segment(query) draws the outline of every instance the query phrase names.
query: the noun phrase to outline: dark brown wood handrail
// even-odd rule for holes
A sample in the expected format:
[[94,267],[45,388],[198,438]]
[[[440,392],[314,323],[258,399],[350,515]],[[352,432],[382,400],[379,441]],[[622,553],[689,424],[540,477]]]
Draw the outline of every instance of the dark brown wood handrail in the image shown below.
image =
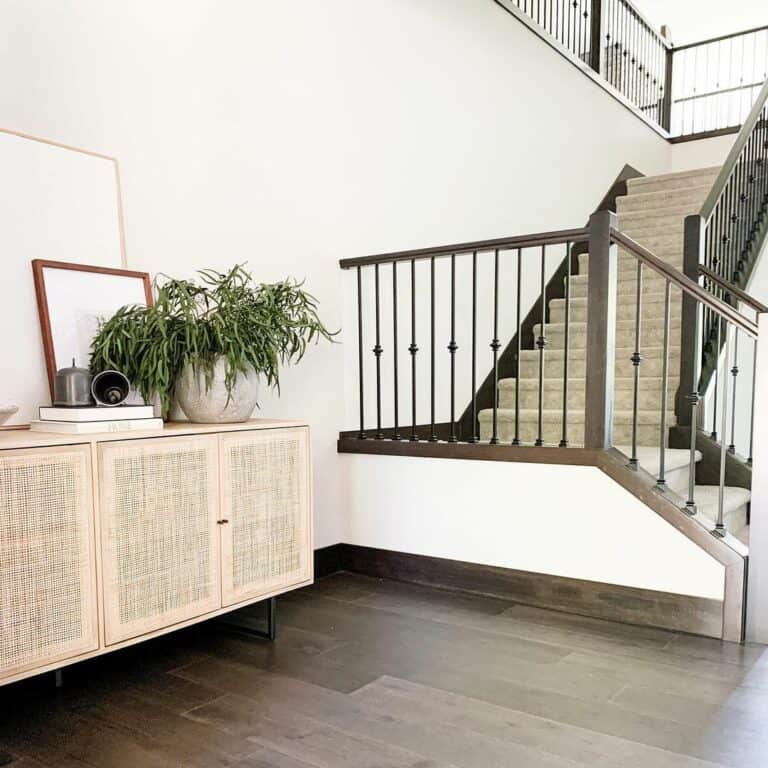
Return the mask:
[[548,245],[582,242],[588,240],[589,232],[587,228],[580,228],[557,231],[466,242],[433,247],[377,254],[340,260],[339,264],[342,269],[348,269],[353,267],[422,259],[455,255],[480,251],[520,249]]
[[701,264],[699,266],[699,273],[716,283],[720,288],[734,296],[740,301],[753,309],[759,313],[768,313],[768,307],[755,299],[736,285],[725,280],[712,270]]
[[755,339],[758,335],[758,328],[756,324],[742,315],[734,308],[711,294],[698,284],[665,262],[660,259],[647,249],[626,235],[613,228],[611,235],[613,241],[626,249],[636,258],[685,292],[692,296],[695,300],[708,308]]
[[673,46],[675,51],[681,51],[726,40],[751,34],[765,30],[768,30],[768,25],[764,25],[740,31],[698,41],[678,46]]

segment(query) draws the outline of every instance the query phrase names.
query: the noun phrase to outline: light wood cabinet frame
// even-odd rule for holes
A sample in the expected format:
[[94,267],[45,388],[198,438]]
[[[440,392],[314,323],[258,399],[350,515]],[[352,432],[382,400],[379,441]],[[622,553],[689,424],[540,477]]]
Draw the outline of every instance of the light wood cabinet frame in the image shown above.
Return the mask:
[[[84,622],[82,638],[50,654],[43,653],[23,664],[0,666],[1,685],[156,637],[313,582],[312,480],[309,429],[303,421],[255,420],[243,424],[225,425],[171,424],[161,431],[77,436],[37,433],[18,430],[0,432],[0,462],[21,461],[34,466],[50,462],[52,456],[71,456],[80,465],[81,503],[77,511],[87,554],[80,572]],[[148,466],[152,456],[167,457],[191,452],[196,456],[190,467],[205,467],[206,481],[193,480],[193,486],[205,490],[206,499],[197,510],[197,524],[204,507],[207,536],[207,577],[213,587],[204,599],[174,605],[169,601],[167,610],[151,610],[164,602],[149,603],[149,611],[121,610],[118,548],[114,514],[119,509],[124,516],[134,510],[136,514],[173,514],[173,493],[151,503],[118,504],[120,492],[137,493],[136,484],[123,489],[115,472],[116,462],[133,456],[135,467]],[[266,503],[272,522],[283,514],[295,522],[294,530],[298,559],[296,568],[277,567],[270,576],[236,587],[232,576],[233,553],[245,543],[236,541],[237,529],[226,522],[226,511],[232,509],[233,495],[228,485],[234,477],[225,452],[235,445],[267,458],[265,494],[272,490],[296,492],[294,501],[286,505],[284,499]],[[288,481],[274,470],[287,448],[293,477]],[[131,578],[131,546],[122,548],[124,576]],[[161,580],[174,583],[168,560],[159,570]],[[137,536],[143,527],[126,525],[121,534]],[[259,488],[246,478],[245,489],[258,495]],[[178,483],[190,480],[174,473]],[[13,631],[9,626],[2,626],[0,631]],[[183,509],[177,518],[183,525]],[[165,541],[160,530],[160,545]]]

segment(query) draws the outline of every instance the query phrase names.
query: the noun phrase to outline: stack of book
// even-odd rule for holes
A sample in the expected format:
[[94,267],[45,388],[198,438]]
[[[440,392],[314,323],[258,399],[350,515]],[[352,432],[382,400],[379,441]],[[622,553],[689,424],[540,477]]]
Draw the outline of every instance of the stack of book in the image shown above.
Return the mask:
[[91,407],[39,407],[39,419],[31,422],[30,427],[31,431],[50,432],[69,434],[86,434],[104,432],[116,432],[159,429],[163,429],[163,419],[154,417],[154,407],[143,405],[121,405],[114,407],[95,406]]

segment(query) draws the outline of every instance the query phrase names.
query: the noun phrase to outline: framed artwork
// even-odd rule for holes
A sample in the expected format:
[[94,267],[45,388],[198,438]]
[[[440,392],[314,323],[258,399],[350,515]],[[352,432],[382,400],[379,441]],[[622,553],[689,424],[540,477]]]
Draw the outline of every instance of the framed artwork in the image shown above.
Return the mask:
[[152,306],[151,282],[148,273],[98,266],[92,266],[36,259],[32,261],[34,279],[49,386],[52,395],[56,370],[72,365],[73,358],[78,366],[88,367],[91,344],[101,320],[108,318],[124,305]]

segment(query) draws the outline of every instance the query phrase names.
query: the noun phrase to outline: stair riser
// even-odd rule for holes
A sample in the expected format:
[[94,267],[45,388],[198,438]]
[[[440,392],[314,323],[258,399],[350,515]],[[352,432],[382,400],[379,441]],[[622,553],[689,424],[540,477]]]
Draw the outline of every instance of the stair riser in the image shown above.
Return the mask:
[[[747,523],[747,505],[743,504],[737,508],[724,514],[724,523],[727,530],[732,533],[745,527]],[[697,514],[701,519],[705,518],[714,524],[717,514],[717,505],[708,505],[698,509]],[[687,491],[682,495],[687,496]]]
[[616,203],[617,213],[622,213],[649,210],[655,210],[667,207],[691,207],[699,210],[709,192],[711,185],[699,185],[701,186],[688,187],[677,189],[663,189],[652,191],[636,191],[631,194],[617,198]]
[[[658,427],[638,426],[638,442],[645,445],[658,444],[659,432]],[[557,445],[562,437],[562,425],[552,424],[544,424],[543,439],[546,445]],[[537,437],[538,431],[536,422],[521,422],[520,429],[520,439],[525,444],[533,444]],[[567,428],[567,438],[569,445],[574,447],[582,445],[584,439],[583,424]],[[623,425],[614,428],[614,444],[630,443],[632,438],[631,427]],[[511,442],[515,436],[514,423],[499,422],[498,429],[498,437],[503,442]],[[491,423],[480,422],[480,440],[489,440],[492,433]]]
[[[562,355],[558,356],[554,354],[545,355],[544,374],[546,378],[563,377],[563,362]],[[662,376],[662,359],[649,357],[642,362],[640,375],[642,380],[643,376]],[[538,359],[528,359],[522,358],[521,363],[520,374],[522,378],[533,378],[538,377],[539,371]],[[584,377],[586,373],[586,362],[583,355],[569,360],[569,375],[573,377]],[[615,375],[626,377],[633,375],[633,367],[630,361],[625,359],[616,359]],[[669,363],[669,372],[679,371],[679,356],[671,357]]]
[[682,497],[686,498],[688,493],[689,475],[689,467],[675,469],[671,471],[665,472],[665,484],[667,488]]
[[682,229],[666,232],[660,232],[654,229],[640,228],[634,228],[630,230],[622,229],[622,232],[639,244],[643,246],[659,257],[666,258],[667,254],[671,256],[677,256],[683,252],[684,244]]
[[650,248],[651,238],[655,239],[658,248],[658,241],[668,242],[673,245],[677,243],[677,247],[682,247],[684,228],[682,216],[679,220],[671,220],[662,224],[653,221],[639,222],[618,222],[620,231],[632,239]]
[[[631,288],[633,291],[637,281],[637,269],[636,264],[633,268],[617,273],[617,288],[619,292],[625,291]],[[651,268],[644,268],[642,274],[642,281],[644,285],[648,284],[654,286],[656,290],[661,292],[666,282],[666,278]],[[588,271],[571,276],[571,285],[587,282],[589,273]]]
[[[583,298],[571,300],[570,313],[571,322],[587,322],[587,300]],[[652,294],[644,297],[644,309],[659,319],[663,314],[663,293],[656,296]],[[565,319],[565,299],[556,299],[549,302],[549,322],[554,323],[563,323]],[[681,300],[680,293],[672,294],[670,298],[670,314],[672,319],[679,319],[680,315]]]
[[618,217],[620,229],[632,227],[653,227],[676,226],[682,228],[685,217],[697,212],[697,206],[689,205],[687,206],[679,206],[649,211],[619,212]]
[[[661,394],[658,386],[652,389],[644,387],[641,380],[638,398],[639,408],[643,410],[661,409]],[[545,409],[562,409],[562,388],[545,387],[543,400]],[[619,410],[631,410],[633,406],[633,391],[628,389],[614,391],[614,409]],[[585,405],[585,394],[583,385],[579,388],[570,388],[568,397],[569,409],[577,409],[583,412]],[[534,389],[521,389],[520,396],[520,409],[538,409],[538,391]],[[515,388],[503,388],[499,394],[499,408],[515,409]],[[674,399],[677,388],[676,384],[668,388],[668,410],[674,408]]]
[[[659,299],[663,299],[665,281],[660,277],[653,276],[649,277],[644,275],[642,290],[643,295],[657,295]],[[588,294],[588,285],[586,276],[577,275],[573,277],[571,281],[571,298],[587,298]],[[636,295],[636,281],[619,281],[617,285],[617,295],[623,297]],[[672,297],[679,293],[679,289],[673,288],[671,294]]]
[[[618,272],[620,279],[627,275],[632,275],[636,274],[637,266],[637,259],[620,249],[618,261]],[[659,256],[666,263],[678,269],[682,267],[683,261],[682,246],[678,249],[667,249],[663,251],[654,251],[655,255]],[[585,275],[589,273],[589,258],[588,254],[583,254],[579,256],[579,275]],[[644,270],[645,275],[649,270]]]
[[682,175],[669,177],[644,177],[628,180],[627,185],[629,196],[657,192],[670,192],[677,190],[689,189],[693,187],[712,186],[717,177],[717,171],[707,171],[703,172],[687,173]]
[[[662,346],[664,338],[663,328],[643,326],[641,322],[640,348],[641,354],[643,346]],[[546,330],[546,351],[564,350],[565,336],[563,325]],[[569,348],[574,349],[586,349],[587,335],[586,329],[582,326],[571,327],[569,335]],[[616,346],[621,347],[634,347],[634,329],[619,328],[616,333]],[[680,346],[680,328],[670,328],[669,346]],[[539,332],[539,326],[534,326],[534,338],[538,338]]]

